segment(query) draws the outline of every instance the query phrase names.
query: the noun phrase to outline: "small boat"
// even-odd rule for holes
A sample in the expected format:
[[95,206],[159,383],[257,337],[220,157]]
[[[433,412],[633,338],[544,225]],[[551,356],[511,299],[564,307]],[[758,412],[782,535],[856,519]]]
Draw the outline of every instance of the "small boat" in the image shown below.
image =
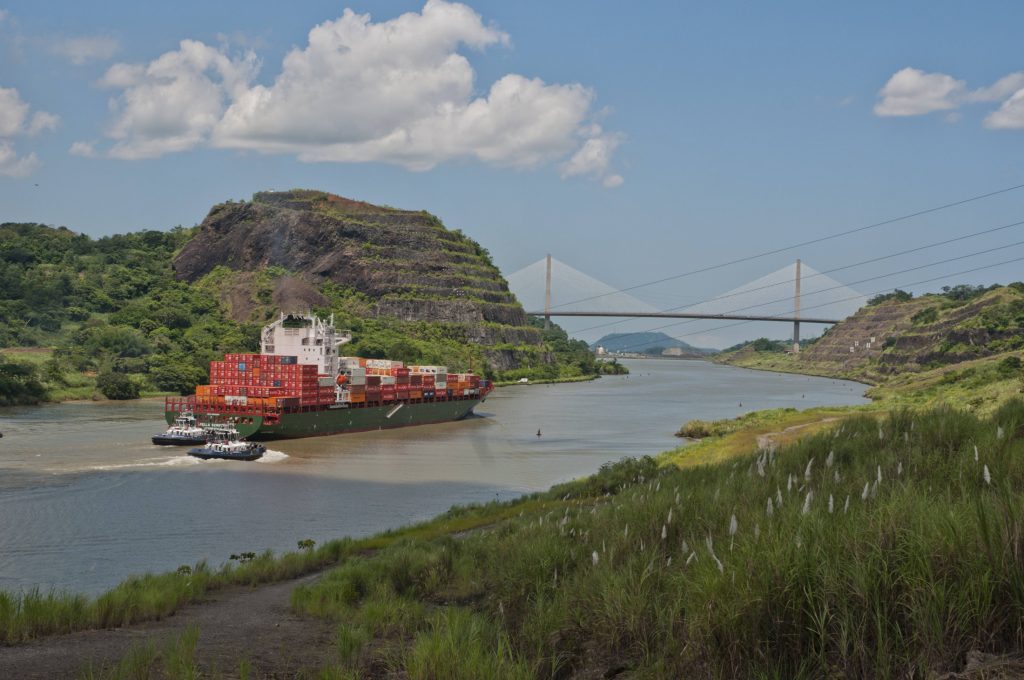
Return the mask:
[[199,425],[195,417],[192,413],[185,412],[178,415],[171,426],[162,434],[155,435],[151,438],[153,443],[157,445],[193,445],[206,443],[208,435],[207,429]]
[[193,448],[188,451],[189,455],[205,460],[212,459],[217,459],[251,461],[261,458],[266,450],[266,446],[258,443],[243,440],[235,428],[227,426],[214,426],[206,429],[207,438],[204,446]]

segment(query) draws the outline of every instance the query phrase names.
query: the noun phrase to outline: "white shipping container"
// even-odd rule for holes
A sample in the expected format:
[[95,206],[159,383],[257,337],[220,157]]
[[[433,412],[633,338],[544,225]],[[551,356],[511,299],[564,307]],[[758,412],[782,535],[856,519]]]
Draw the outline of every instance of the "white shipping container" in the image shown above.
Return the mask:
[[328,376],[329,377],[318,377],[318,383],[319,387],[331,387],[335,385],[336,379],[332,377]]
[[382,385],[392,385],[396,384],[396,376],[380,376]]
[[425,365],[419,366],[410,366],[411,372],[419,374],[447,374],[447,366]]
[[348,381],[349,384],[354,385],[366,385],[366,379],[365,375],[359,376],[353,375]]
[[224,398],[226,404],[237,405],[247,405],[247,396],[225,396]]

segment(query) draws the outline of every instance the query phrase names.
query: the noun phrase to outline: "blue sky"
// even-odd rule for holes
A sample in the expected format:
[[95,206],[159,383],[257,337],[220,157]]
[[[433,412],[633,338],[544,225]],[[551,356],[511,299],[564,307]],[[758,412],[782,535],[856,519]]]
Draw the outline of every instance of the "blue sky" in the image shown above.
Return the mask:
[[[905,2],[660,3],[444,2],[177,2],[0,2],[0,221],[40,221],[95,235],[200,222],[211,204],[269,188],[311,187],[399,207],[428,210],[482,242],[508,274],[550,253],[616,288],[623,287],[1024,182],[1024,54],[1018,36],[1024,9],[1019,3]],[[1024,190],[882,229],[634,292],[660,308],[708,297],[780,268],[799,256],[821,270],[1024,218]],[[835,275],[844,283],[1024,239],[1019,229]],[[857,287],[862,293],[1024,255],[1018,248]],[[1017,262],[949,280],[982,283],[1023,279]],[[319,25],[320,48],[310,48],[310,32]],[[175,91],[160,90],[161,83],[184,77]]]

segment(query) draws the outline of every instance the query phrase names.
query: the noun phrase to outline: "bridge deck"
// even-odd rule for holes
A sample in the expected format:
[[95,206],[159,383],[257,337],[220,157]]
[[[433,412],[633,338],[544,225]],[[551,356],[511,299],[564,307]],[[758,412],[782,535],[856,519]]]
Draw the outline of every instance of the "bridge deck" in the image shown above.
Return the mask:
[[812,323],[819,324],[837,324],[841,320],[810,317],[749,315],[721,314],[706,314],[663,312],[614,312],[592,311],[531,311],[526,313],[533,316],[590,317],[652,318],[691,319],[752,321],[764,321]]

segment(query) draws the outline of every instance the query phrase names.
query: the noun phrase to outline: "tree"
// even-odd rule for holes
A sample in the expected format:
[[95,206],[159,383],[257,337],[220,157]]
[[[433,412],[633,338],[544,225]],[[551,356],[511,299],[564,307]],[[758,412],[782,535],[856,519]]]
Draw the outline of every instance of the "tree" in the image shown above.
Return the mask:
[[176,353],[155,358],[149,362],[148,374],[154,385],[160,390],[177,392],[182,395],[192,394],[196,386],[206,379],[206,372],[201,368],[197,366],[181,353]]
[[0,405],[37,404],[45,398],[46,392],[44,387],[37,377],[37,371],[33,365],[16,362],[9,362],[0,358]]
[[128,376],[122,373],[106,372],[99,375],[97,379],[97,387],[104,396],[112,400],[126,400],[139,398],[140,394],[139,386]]

